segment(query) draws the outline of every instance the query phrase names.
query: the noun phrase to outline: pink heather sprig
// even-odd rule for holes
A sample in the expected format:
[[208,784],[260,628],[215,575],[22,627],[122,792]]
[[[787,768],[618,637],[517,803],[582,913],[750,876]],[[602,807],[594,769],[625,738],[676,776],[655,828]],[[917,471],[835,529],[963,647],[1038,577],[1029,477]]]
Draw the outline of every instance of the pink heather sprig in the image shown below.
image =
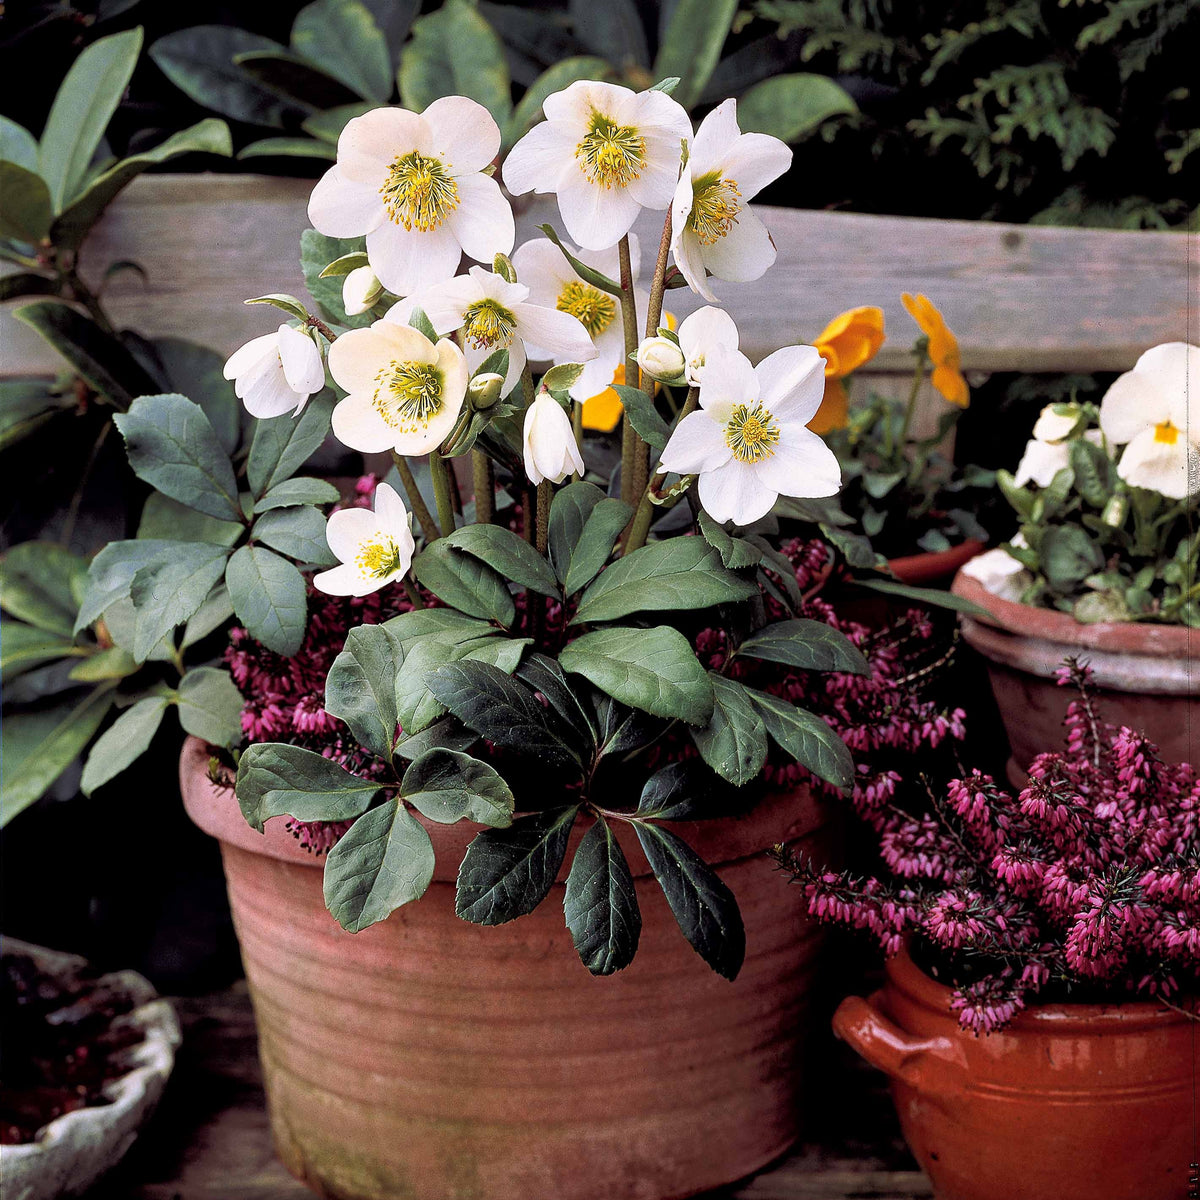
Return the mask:
[[[903,813],[891,794],[869,815],[885,870],[875,877],[830,871],[777,847],[776,857],[803,887],[809,915],[870,934],[889,955],[910,937],[917,953],[939,962],[941,975],[956,981],[952,1004],[963,1027],[981,1033],[998,1030],[1036,999],[1170,998],[1200,988],[1200,786],[1193,765],[1164,763],[1156,747],[1138,732],[1105,724],[1097,712],[1087,667],[1069,661],[1061,675],[1081,693],[1066,718],[1066,752],[1040,755],[1029,767],[1029,784],[1015,796],[978,771],[950,783],[928,812]],[[904,896],[888,911],[901,922],[883,920],[881,902]]]

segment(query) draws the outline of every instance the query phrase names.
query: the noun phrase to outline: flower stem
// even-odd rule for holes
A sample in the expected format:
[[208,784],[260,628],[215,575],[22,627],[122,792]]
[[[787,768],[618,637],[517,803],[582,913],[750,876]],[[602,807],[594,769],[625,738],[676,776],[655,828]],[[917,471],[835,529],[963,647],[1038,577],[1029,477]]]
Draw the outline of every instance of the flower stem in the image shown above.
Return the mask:
[[423,609],[426,607],[424,602],[412,580],[406,575],[402,580],[402,584],[413,609]]
[[891,440],[892,428],[890,419],[886,426],[888,435],[886,448],[888,461],[894,461],[893,455],[903,458],[904,452],[914,415],[919,391],[924,378],[926,361],[926,356],[923,349],[917,352],[914,372],[903,420],[897,441],[894,445]]
[[[620,268],[621,302],[625,355],[623,364],[627,382],[631,369],[635,370],[640,387],[640,371],[634,365],[638,344],[638,325],[629,240],[626,234],[618,244]],[[632,504],[637,493],[634,489],[638,471],[638,461],[645,456],[645,446],[626,414],[622,423],[622,462],[621,499]]]
[[527,485],[523,488],[522,501],[522,532],[525,539],[530,545],[534,545],[536,538],[536,514],[537,502],[534,487]]
[[472,450],[473,486],[476,507],[475,512],[476,522],[480,524],[491,523],[494,515],[494,469],[491,459],[482,450]]
[[536,548],[540,554],[546,554],[548,546],[548,534],[551,504],[553,499],[553,484],[545,480],[537,487],[536,544]]
[[420,492],[407,460],[393,450],[392,459],[409,500],[409,507],[418,520],[427,543],[434,541],[440,536],[437,526]]
[[672,213],[669,207],[666,214],[653,278],[649,295],[646,325],[646,338],[655,336],[661,321],[665,290],[665,281],[672,234]]
[[430,455],[429,460],[438,516],[438,520],[443,536],[453,532],[456,526],[453,507],[451,486],[447,461],[436,449]]
[[[650,481],[641,497],[621,553],[628,554],[644,545],[648,534],[654,506],[653,498],[666,479],[669,472],[659,471]],[[699,388],[691,387],[680,415],[680,422],[698,408]]]
[[[575,399],[572,403],[572,428],[577,447],[582,458],[584,437],[583,428],[583,403]],[[583,477],[580,473],[573,473],[573,480],[577,481]]]

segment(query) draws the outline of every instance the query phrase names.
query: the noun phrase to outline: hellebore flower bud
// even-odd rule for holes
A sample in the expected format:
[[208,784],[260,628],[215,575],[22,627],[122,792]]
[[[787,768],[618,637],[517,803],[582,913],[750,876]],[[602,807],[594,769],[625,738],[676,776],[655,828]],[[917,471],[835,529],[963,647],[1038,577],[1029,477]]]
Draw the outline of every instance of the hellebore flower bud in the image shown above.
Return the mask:
[[355,316],[367,311],[378,299],[383,291],[383,286],[369,265],[354,269],[345,276],[342,289],[343,303],[348,315]]
[[473,411],[479,411],[491,408],[500,398],[505,378],[498,373],[484,372],[474,376],[469,383],[467,389],[467,397],[468,403]]
[[637,352],[637,361],[641,370],[655,379],[668,383],[674,383],[683,381],[685,366],[685,357],[678,343],[666,337],[656,336],[642,340]]

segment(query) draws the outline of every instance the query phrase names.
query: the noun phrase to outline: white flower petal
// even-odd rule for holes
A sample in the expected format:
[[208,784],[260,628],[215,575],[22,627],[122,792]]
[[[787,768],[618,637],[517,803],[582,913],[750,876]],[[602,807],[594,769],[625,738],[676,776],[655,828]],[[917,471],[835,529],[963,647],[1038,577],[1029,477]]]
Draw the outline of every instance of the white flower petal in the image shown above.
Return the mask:
[[615,371],[622,361],[624,352],[622,340],[616,354],[609,352],[605,353],[602,340],[597,340],[596,345],[598,353],[596,358],[586,362],[579,378],[568,390],[572,398],[582,402],[600,394],[612,385]]
[[997,547],[981,554],[972,559],[961,568],[962,574],[978,580],[988,592],[1001,598],[1019,602],[1027,586],[1032,580],[1021,564],[1002,547]]
[[[619,281],[620,272],[619,249],[616,242],[599,250],[582,248],[572,251],[577,258],[586,265],[614,280]],[[641,252],[640,241],[637,235],[631,232],[628,236],[630,253],[631,274],[635,284],[640,275],[641,263]],[[639,311],[645,311],[643,303],[639,302]],[[568,245],[568,250],[573,249]]]
[[702,251],[704,261],[711,273],[720,279],[732,282],[745,282],[759,279],[775,262],[776,250],[768,232],[755,212],[750,207],[743,207],[729,232],[712,244],[703,246]]
[[466,309],[484,297],[482,291],[475,279],[469,274],[455,277],[423,290],[409,298],[412,302],[407,315],[411,317],[412,308],[421,307],[437,333],[442,336],[460,328],[464,322]]
[[692,291],[714,304],[718,299],[708,282],[704,258],[704,247],[695,233],[685,226],[681,226],[673,234],[673,252],[676,263]]
[[599,250],[611,247],[629,231],[640,210],[639,204],[624,190],[617,188],[606,188],[591,183],[582,171],[574,170],[564,176],[557,191],[560,214],[570,236],[585,249]]
[[278,348],[283,371],[290,388],[304,399],[321,389],[325,382],[324,367],[321,354],[311,336],[282,323],[278,330]]
[[1048,487],[1059,470],[1066,468],[1069,464],[1069,445],[1065,443],[1054,444],[1032,439],[1028,442],[1014,476],[1014,481],[1018,487],[1032,482],[1041,487]]
[[338,138],[338,165],[346,178],[375,183],[375,173],[381,168],[385,171],[397,157],[416,151],[427,154],[433,150],[428,126],[419,115],[401,107],[379,107],[347,122]]
[[787,172],[793,160],[792,150],[780,139],[762,133],[746,133],[739,137],[724,158],[721,175],[736,184],[743,201],[748,201],[764,187]]
[[732,459],[722,467],[700,475],[698,493],[701,505],[713,519],[721,523],[731,520],[739,526],[746,526],[766,515],[771,509],[779,495],[768,487],[763,486],[753,465]]
[[627,87],[593,80],[580,80],[572,83],[566,88],[547,97],[543,104],[543,113],[549,121],[571,121],[585,126],[593,111],[597,111],[620,123],[631,123],[631,118],[625,115],[634,111],[630,106],[636,104],[637,94]]
[[329,516],[326,528],[326,540],[330,550],[342,562],[352,562],[359,552],[363,543],[375,537],[380,530],[381,522],[376,513],[363,508],[351,507],[334,512]]
[[509,254],[512,250],[515,237],[515,226],[512,210],[495,180],[480,174],[461,177],[457,180],[460,204],[448,217],[448,225],[468,256],[482,262],[491,263],[497,253]]
[[404,226],[388,221],[367,234],[367,251],[370,264],[386,288],[399,295],[407,295],[454,277],[462,255],[460,243],[448,225],[444,224],[427,232],[405,230]]
[[521,375],[527,362],[526,346],[521,339],[517,337],[509,348],[509,365],[501,389],[501,398],[507,398],[520,382]]
[[693,134],[691,122],[685,109],[666,92],[649,89],[636,94],[635,101],[636,107],[631,117],[625,123],[635,125],[643,135],[670,137],[677,152],[680,141],[687,140],[690,144]]
[[579,139],[572,127],[561,121],[548,120],[532,128],[512,148],[504,161],[502,172],[504,184],[513,195],[519,195],[532,191],[543,193],[556,192],[561,177],[569,170],[576,171],[574,151]]
[[759,397],[764,406],[776,417],[794,421],[804,426],[815,415],[824,395],[824,377],[825,361],[814,346],[785,346],[763,359],[754,369],[759,382]]
[[537,238],[524,243],[513,253],[512,260],[519,282],[529,288],[529,301],[553,308],[563,285],[577,278],[560,250],[548,238]]
[[517,318],[517,329],[520,337],[527,338],[551,356],[565,361],[586,362],[596,357],[596,348],[582,323],[569,313],[529,303],[514,305],[514,314]]
[[1171,415],[1170,394],[1160,386],[1151,373],[1143,373],[1135,369],[1118,376],[1102,400],[1099,419],[1101,429],[1109,441],[1119,445],[1130,442],[1143,430],[1169,420]]
[[571,421],[557,401],[544,393],[536,398],[526,411],[523,432],[523,457],[528,478],[536,485],[547,479],[558,484],[571,472],[583,473],[584,465],[576,443]]
[[699,386],[708,354],[720,346],[728,350],[737,350],[739,345],[739,331],[731,316],[724,310],[706,305],[684,319],[679,327],[677,336],[686,360],[686,372],[689,383]]
[[1033,437],[1037,440],[1048,442],[1057,442],[1067,437],[1078,422],[1078,409],[1068,416],[1055,413],[1053,405],[1046,405],[1041,411],[1033,428]]
[[272,363],[268,363],[247,375],[240,377],[235,388],[235,392],[251,415],[261,419],[268,419],[292,412],[307,398],[300,396],[289,386],[278,358]]
[[380,528],[398,540],[411,529],[411,519],[403,500],[391,485],[382,482],[377,485],[374,498],[374,508]]
[[350,238],[368,234],[384,221],[386,213],[376,187],[344,179],[335,165],[323,175],[311,193],[307,209],[309,220],[315,229],[329,237]]
[[702,407],[713,414],[723,424],[729,420],[729,410],[736,404],[753,404],[758,401],[760,393],[759,379],[748,358],[740,352],[719,346],[706,357],[704,382],[699,399]]
[[399,435],[397,430],[387,423],[374,407],[370,395],[363,393],[352,393],[336,405],[332,414],[332,433],[343,445],[363,453],[382,453],[397,447]]
[[501,135],[498,125],[484,106],[464,96],[453,95],[436,99],[422,112],[421,118],[428,125],[431,150],[456,176],[483,170],[494,160],[500,149]]
[[448,410],[450,412],[449,423],[453,424],[461,409],[469,379],[469,373],[465,357],[461,349],[453,342],[443,338],[436,345],[436,361],[443,377],[442,395],[443,407],[437,419],[441,419]]
[[820,437],[800,423],[782,420],[778,425],[780,436],[773,454],[754,465],[761,485],[780,494],[797,497],[824,497],[836,494],[841,485],[841,470],[836,456]]
[[689,188],[691,178],[696,178],[715,170],[722,170],[726,156],[742,134],[736,119],[736,99],[730,98],[722,102],[705,117],[698,128],[692,143],[688,162]]
[[1172,444],[1158,440],[1153,429],[1146,429],[1128,443],[1118,465],[1118,473],[1130,486],[1152,490],[1170,499],[1183,499],[1200,491],[1200,451],[1180,433]]
[[671,204],[680,176],[682,161],[682,144],[679,139],[668,136],[655,136],[647,134],[644,139],[646,143],[646,162],[638,176],[627,185],[627,193],[642,206],[655,211],[665,209]]
[[696,411],[685,417],[676,427],[662,452],[660,462],[661,468],[681,474],[697,474],[719,468],[733,457],[725,437],[724,427],[704,411]]
[[434,347],[424,335],[408,326],[384,319],[364,328],[349,330],[338,337],[329,349],[329,370],[336,383],[347,392],[373,393],[379,370],[394,361],[435,362],[437,355]]
[[228,380],[235,379],[254,370],[264,361],[278,354],[277,333],[270,333],[253,338],[233,353],[226,362],[223,371],[224,378]]
[[313,578],[313,586],[325,594],[336,596],[363,596],[373,593],[392,581],[393,576],[378,579],[365,577],[354,564],[345,563],[336,567],[316,574]]

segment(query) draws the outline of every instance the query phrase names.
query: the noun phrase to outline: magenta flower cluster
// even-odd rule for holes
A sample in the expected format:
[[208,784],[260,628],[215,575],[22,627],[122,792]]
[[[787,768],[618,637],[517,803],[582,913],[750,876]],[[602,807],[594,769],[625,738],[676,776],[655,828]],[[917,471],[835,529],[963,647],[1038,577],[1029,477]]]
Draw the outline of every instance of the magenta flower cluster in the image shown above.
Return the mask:
[[820,920],[868,932],[891,955],[911,936],[920,955],[932,955],[956,983],[952,1003],[964,1028],[983,1033],[1001,1028],[1034,999],[1117,1000],[1132,996],[1169,998],[1200,985],[1200,781],[1193,765],[1163,763],[1155,746],[1134,730],[1107,725],[1096,711],[1087,666],[1069,660],[1058,681],[1079,690],[1066,715],[1066,752],[1040,755],[1030,766],[1028,785],[1015,795],[978,771],[951,783],[929,813],[911,815],[896,809],[877,809],[872,820],[887,875],[863,878],[781,854],[805,892],[809,914]]

